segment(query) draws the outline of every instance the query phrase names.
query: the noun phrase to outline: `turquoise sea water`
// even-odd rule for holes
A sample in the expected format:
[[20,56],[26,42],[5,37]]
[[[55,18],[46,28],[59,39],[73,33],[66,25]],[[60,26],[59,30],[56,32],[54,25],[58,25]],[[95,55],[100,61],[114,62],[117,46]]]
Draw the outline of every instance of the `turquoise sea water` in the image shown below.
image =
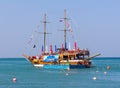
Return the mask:
[[[36,68],[32,66],[30,62],[23,58],[1,58],[0,61],[0,88],[119,88],[120,86],[120,58],[96,58],[92,60],[92,66],[91,68],[77,69],[71,69],[70,71],[64,70],[48,70]],[[15,82],[14,83],[12,79],[15,77],[18,80]],[[110,70],[105,69],[107,68],[105,67],[110,66]],[[93,77],[96,77],[96,80],[93,80]],[[107,74],[103,74],[106,72],[107,72]]]

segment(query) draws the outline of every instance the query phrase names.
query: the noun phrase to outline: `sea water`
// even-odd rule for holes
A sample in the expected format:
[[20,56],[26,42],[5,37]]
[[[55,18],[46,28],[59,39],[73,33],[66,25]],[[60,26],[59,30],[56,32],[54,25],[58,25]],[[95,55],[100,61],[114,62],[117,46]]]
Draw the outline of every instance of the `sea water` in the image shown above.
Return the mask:
[[[0,88],[119,88],[120,86],[120,58],[114,58],[108,57],[106,58],[94,58],[92,61],[92,67],[90,68],[77,69],[65,70],[60,70],[46,69],[42,69],[33,67],[31,63],[29,62],[24,58],[1,58],[0,61]],[[110,68],[108,71],[107,66],[110,66]],[[16,80],[13,79],[16,78]]]

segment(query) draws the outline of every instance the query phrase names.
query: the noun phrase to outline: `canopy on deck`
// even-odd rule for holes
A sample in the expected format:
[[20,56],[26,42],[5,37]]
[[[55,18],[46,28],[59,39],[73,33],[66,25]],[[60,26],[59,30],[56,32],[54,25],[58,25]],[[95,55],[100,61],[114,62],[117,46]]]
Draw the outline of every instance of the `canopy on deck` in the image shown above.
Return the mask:
[[58,60],[59,56],[59,54],[55,55],[50,55],[44,56],[44,62],[56,62]]

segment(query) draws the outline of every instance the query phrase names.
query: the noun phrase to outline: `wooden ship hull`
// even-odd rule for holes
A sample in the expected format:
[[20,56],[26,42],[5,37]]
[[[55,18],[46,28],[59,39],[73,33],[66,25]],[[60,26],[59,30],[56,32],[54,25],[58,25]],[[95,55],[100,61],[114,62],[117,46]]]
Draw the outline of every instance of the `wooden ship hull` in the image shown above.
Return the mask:
[[24,54],[23,56],[27,58],[27,60],[29,60],[33,65],[34,66],[39,68],[48,69],[66,69],[70,70],[68,69],[79,68],[90,68],[92,63],[92,60],[91,59],[95,57],[100,55],[101,54],[97,54],[93,56],[86,56],[86,57],[82,55],[82,56],[78,54],[73,54],[75,55],[71,54],[66,54],[68,55],[64,54],[50,54],[44,55],[39,58],[36,57],[38,56],[33,56],[31,57]]

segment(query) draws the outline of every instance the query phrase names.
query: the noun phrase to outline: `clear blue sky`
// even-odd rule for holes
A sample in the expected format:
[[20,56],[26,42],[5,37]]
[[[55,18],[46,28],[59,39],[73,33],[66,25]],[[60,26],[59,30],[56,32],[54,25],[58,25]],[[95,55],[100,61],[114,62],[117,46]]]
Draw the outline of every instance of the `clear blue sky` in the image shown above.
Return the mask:
[[[114,56],[119,57],[120,55],[120,4],[120,0],[0,0],[0,57],[22,57],[22,53],[26,53],[30,52],[31,48],[30,47],[27,43],[29,41],[30,37],[34,32],[36,30],[41,32],[43,31],[42,26],[40,22],[41,21],[43,20],[43,16],[46,12],[47,16],[47,20],[50,22],[47,27],[48,32],[50,32],[53,34],[46,36],[49,37],[48,40],[47,44],[55,43],[58,44],[62,42],[63,36],[62,32],[57,31],[63,28],[61,23],[59,23],[59,19],[63,17],[64,12],[63,14],[65,8],[67,10],[67,14],[70,19],[70,22],[72,27],[74,38],[67,36],[68,40],[72,39],[71,40],[75,39],[77,41],[77,45],[79,45],[81,49],[86,48],[88,48],[91,52],[91,54],[99,53],[103,54],[100,56],[109,57],[116,57]],[[38,39],[35,41],[38,41],[39,45],[43,45],[43,40],[40,40],[40,39],[42,35],[40,35]]]

